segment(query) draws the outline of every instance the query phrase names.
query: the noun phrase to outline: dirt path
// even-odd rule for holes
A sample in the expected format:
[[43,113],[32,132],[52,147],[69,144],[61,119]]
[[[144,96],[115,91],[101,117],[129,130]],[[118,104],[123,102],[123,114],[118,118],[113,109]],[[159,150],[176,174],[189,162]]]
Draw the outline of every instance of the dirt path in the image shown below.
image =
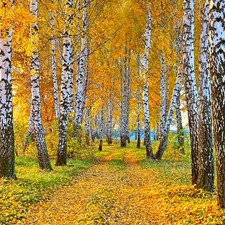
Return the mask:
[[[27,214],[27,218],[20,221],[16,224],[31,225],[129,225],[154,225],[159,224],[159,225],[214,224],[221,224],[223,211],[219,213],[216,209],[216,204],[206,200],[204,193],[189,186],[180,186],[170,181],[171,177],[169,179],[163,178],[159,171],[153,168],[144,169],[137,164],[137,160],[132,150],[126,149],[119,151],[111,151],[97,164],[92,167],[81,175],[77,176],[72,183],[57,190],[47,202],[41,202],[32,206]],[[175,174],[182,170],[178,170]]]
[[151,205],[150,210],[148,206],[150,204],[152,195],[157,194],[152,192],[153,185],[155,182],[155,176],[144,169],[137,165],[137,161],[131,150],[124,150],[123,160],[117,160],[117,156],[112,154],[106,157],[98,164],[92,167],[82,175],[75,178],[74,182],[69,185],[56,191],[50,200],[46,202],[41,202],[31,208],[27,215],[27,218],[16,224],[33,224],[37,225],[42,224],[48,225],[97,224],[158,224],[158,206]]

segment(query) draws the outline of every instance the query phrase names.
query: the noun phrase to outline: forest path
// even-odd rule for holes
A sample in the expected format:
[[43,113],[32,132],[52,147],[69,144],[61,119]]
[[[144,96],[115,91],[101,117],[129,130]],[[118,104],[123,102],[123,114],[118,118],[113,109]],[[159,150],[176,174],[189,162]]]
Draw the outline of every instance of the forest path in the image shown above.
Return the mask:
[[119,151],[112,151],[107,155],[101,158],[99,162],[81,175],[77,176],[72,183],[57,190],[47,202],[41,202],[31,207],[25,218],[16,224],[33,224],[37,225],[42,224],[48,225],[99,224],[162,224],[158,219],[164,220],[165,214],[159,210],[160,198],[159,198],[161,186],[156,181],[157,173],[141,167],[137,164],[137,160],[133,151],[126,148]]

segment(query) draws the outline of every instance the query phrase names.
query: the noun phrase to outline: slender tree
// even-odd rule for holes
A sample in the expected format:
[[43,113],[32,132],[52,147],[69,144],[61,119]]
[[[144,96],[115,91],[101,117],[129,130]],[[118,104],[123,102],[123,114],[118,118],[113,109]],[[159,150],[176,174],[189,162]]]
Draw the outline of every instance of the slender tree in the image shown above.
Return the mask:
[[163,51],[162,50],[160,51],[161,55],[161,77],[160,82],[161,100],[161,113],[160,130],[160,139],[163,134],[164,129],[166,124],[167,114],[167,83],[166,66],[165,59]]
[[147,158],[152,159],[154,159],[154,157],[151,143],[150,130],[150,121],[149,102],[149,96],[148,92],[149,84],[149,66],[148,64],[149,60],[148,58],[150,49],[151,37],[151,15],[149,11],[147,13],[147,17],[145,33],[144,35],[145,37],[145,53],[141,61],[141,72],[142,70],[145,78],[145,82],[143,92],[143,96],[144,116],[144,126],[145,138],[144,136],[145,141],[146,153]]
[[100,137],[99,146],[99,151],[102,151],[103,142],[104,128],[104,109],[103,106],[100,112],[99,119],[99,139]]
[[[33,45],[33,49],[31,59],[31,111],[30,115],[28,135],[34,137],[35,139],[38,153],[38,157],[39,165],[41,169],[50,170],[52,170],[46,144],[44,130],[42,123],[41,110],[40,90],[39,83],[40,78],[39,76],[40,64],[40,60],[39,53],[37,45],[38,33],[39,31],[37,22],[33,22],[31,28],[31,44]],[[38,1],[36,0],[31,0],[30,3],[30,11],[32,15],[36,18],[38,18]]]
[[[16,178],[15,170],[14,143],[13,115],[12,98],[12,80],[11,76],[12,64],[11,65],[12,59],[12,28],[7,30],[4,36],[4,31],[0,29],[0,107],[1,111],[0,116],[0,177]],[[0,3],[1,8],[3,3]]]
[[[51,39],[52,49],[52,72],[53,84],[54,102],[56,117],[57,118],[58,118],[60,113],[59,111],[59,107],[58,90],[58,82],[57,78],[56,57],[56,41],[54,35],[54,28],[55,30],[54,19],[55,21],[53,12],[51,9],[50,14],[50,18],[52,37],[51,35],[52,41]],[[54,0],[50,0],[52,1],[53,4],[54,2]]]
[[192,184],[196,184],[198,175],[198,95],[194,70],[194,0],[184,0],[183,4],[184,8],[183,23],[183,73],[185,80],[185,91],[188,113],[188,118],[190,133],[191,148],[192,168]]
[[181,79],[182,81],[181,75],[182,74],[178,73],[177,81],[175,86],[173,94],[172,101],[169,112],[164,129],[163,128],[162,138],[160,140],[160,145],[159,143],[158,151],[156,153],[155,158],[161,160],[164,152],[167,146],[168,136],[170,126],[172,119],[173,114],[176,104],[178,95],[180,91],[181,85]]
[[59,129],[59,135],[57,155],[56,166],[63,166],[67,164],[67,133],[68,113],[71,106],[71,102],[69,102],[71,99],[71,95],[70,97],[71,92],[70,87],[71,89],[69,82],[71,78],[71,63],[73,63],[73,60],[71,59],[72,55],[73,48],[71,42],[70,31],[73,24],[74,12],[72,11],[73,7],[73,0],[69,0],[66,2],[65,9],[65,21],[63,39],[63,45],[62,68],[61,85],[60,96],[60,106]]
[[216,154],[217,185],[217,190],[218,206],[221,208],[225,208],[225,151],[225,106],[224,102],[225,98],[225,66],[224,62],[225,56],[225,28],[224,24],[225,16],[225,0],[210,0],[209,16],[209,20],[210,44],[210,70],[211,80],[212,102],[213,125],[214,135],[214,139]]
[[202,29],[201,33],[200,46],[199,68],[200,80],[199,85],[200,83],[199,98],[199,114],[198,135],[199,139],[198,156],[199,163],[198,174],[197,187],[209,191],[213,191],[214,185],[214,162],[213,155],[212,132],[212,119],[211,98],[210,85],[209,62],[208,63],[209,58],[209,4],[208,0],[206,0],[203,11],[202,24]]
[[124,66],[123,72],[123,86],[122,95],[121,114],[120,135],[121,143],[121,147],[125,147],[126,145],[126,141],[128,140],[129,142],[129,131],[128,127],[129,121],[130,101],[130,58],[130,49],[129,51],[125,46]]
[[107,113],[108,111],[107,127],[107,140],[108,144],[112,144],[112,124],[113,120],[112,122],[113,116],[113,108],[112,95],[110,94],[108,101],[107,107],[108,109]]
[[75,136],[77,136],[81,127],[83,119],[83,114],[86,98],[86,92],[88,80],[88,65],[89,45],[88,35],[89,21],[89,16],[88,12],[89,10],[90,4],[89,0],[84,0],[83,3],[82,25],[80,43],[81,41],[81,48],[78,55],[78,71],[76,85],[76,94],[75,115]]
[[138,92],[138,112],[137,125],[138,123],[137,130],[137,148],[140,148],[141,138],[141,129],[140,118],[141,104],[141,98],[140,94],[141,96],[139,89]]

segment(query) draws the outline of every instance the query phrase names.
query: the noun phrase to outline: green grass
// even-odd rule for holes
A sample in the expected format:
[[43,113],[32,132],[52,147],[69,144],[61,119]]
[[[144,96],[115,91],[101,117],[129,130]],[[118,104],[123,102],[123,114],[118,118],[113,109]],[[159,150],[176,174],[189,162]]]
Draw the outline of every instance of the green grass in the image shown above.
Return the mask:
[[124,161],[122,160],[117,160],[116,159],[109,161],[108,165],[109,167],[110,168],[116,170],[122,170],[126,168],[126,165]]
[[4,179],[0,179],[0,224],[13,224],[14,220],[23,218],[24,214],[30,205],[38,201],[41,201],[47,199],[53,193],[55,189],[62,185],[66,185],[73,179],[75,175],[88,168],[93,164],[89,161],[85,160],[68,160],[68,166],[60,167],[54,166],[54,161],[52,161],[53,171],[49,172],[41,170],[39,168],[37,160],[32,158],[16,157],[16,170],[17,180]]

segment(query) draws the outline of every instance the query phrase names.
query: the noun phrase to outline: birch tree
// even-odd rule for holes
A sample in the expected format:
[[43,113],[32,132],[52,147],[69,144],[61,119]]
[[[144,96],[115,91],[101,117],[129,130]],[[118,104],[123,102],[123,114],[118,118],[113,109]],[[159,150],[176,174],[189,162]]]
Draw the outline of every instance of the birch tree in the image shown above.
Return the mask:
[[[4,36],[3,30],[0,30],[0,110],[1,108],[0,115],[0,177],[16,178],[15,169],[14,143],[13,115],[12,98],[12,79],[11,75],[12,69],[12,28],[9,28]],[[2,7],[2,3],[0,3],[0,7]]]
[[66,165],[67,161],[67,131],[68,115],[69,109],[71,106],[71,102],[68,102],[71,100],[70,91],[69,81],[71,78],[71,71],[72,55],[73,47],[71,43],[71,36],[70,38],[71,33],[70,32],[74,17],[74,12],[71,13],[73,6],[73,0],[69,0],[66,2],[65,9],[65,21],[63,39],[63,45],[62,68],[61,85],[60,96],[60,106],[59,129],[59,135],[57,155],[56,166],[61,166]]
[[[176,118],[177,126],[178,144],[180,153],[183,154],[185,153],[184,146],[184,133],[182,121],[181,106],[181,87],[177,94],[176,107],[175,105],[176,111]],[[181,28],[180,24],[181,24],[179,20],[175,27],[177,37],[176,40],[176,54],[177,58],[176,65],[176,72],[178,77],[182,73],[181,58],[181,50],[182,40],[182,36],[180,32]]]
[[171,123],[173,114],[176,104],[178,95],[180,91],[181,85],[181,79],[182,81],[181,75],[182,74],[178,73],[177,81],[174,90],[172,100],[169,112],[167,117],[165,126],[163,130],[162,136],[160,140],[160,144],[159,145],[158,150],[155,155],[155,158],[161,160],[164,152],[167,146],[168,136],[169,130]]
[[141,94],[139,90],[138,91],[138,98],[137,96],[138,104],[138,110],[137,125],[138,123],[137,130],[137,148],[140,148],[141,138],[141,128],[140,119],[141,103],[141,96],[140,96]]
[[183,22],[183,72],[185,83],[185,91],[188,113],[188,118],[190,133],[191,150],[192,166],[192,184],[196,184],[198,175],[198,117],[198,96],[196,84],[196,80],[194,70],[194,0],[184,0],[183,5],[184,9]]
[[209,18],[210,26],[209,24],[210,42],[210,70],[211,80],[212,102],[213,125],[214,135],[214,140],[216,155],[217,184],[217,190],[218,206],[221,208],[225,208],[225,153],[225,114],[225,63],[224,65],[225,57],[225,29],[224,25],[225,15],[225,1],[215,0],[210,0],[209,14]]
[[166,71],[166,66],[165,59],[163,51],[160,51],[161,55],[161,76],[160,83],[161,101],[161,113],[160,130],[160,136],[164,135],[163,134],[164,129],[166,124],[167,114],[167,91],[166,78],[167,80]]
[[124,69],[122,70],[123,82],[122,96],[121,115],[120,134],[121,143],[121,147],[125,147],[126,145],[126,141],[128,140],[129,142],[129,128],[128,130],[129,118],[130,100],[130,62],[130,50],[126,49],[128,48],[126,46],[125,48],[124,65]]
[[213,191],[214,185],[214,166],[212,136],[212,120],[211,97],[210,84],[209,61],[208,63],[209,57],[209,17],[208,19],[209,11],[209,4],[208,0],[206,0],[203,11],[202,24],[202,28],[200,42],[200,51],[199,64],[200,62],[199,68],[200,80],[199,85],[200,83],[199,98],[199,116],[198,133],[199,141],[198,154],[199,166],[198,170],[199,170],[198,174],[197,187],[209,191]]
[[144,126],[145,140],[146,154],[147,158],[152,159],[154,159],[153,150],[152,151],[150,132],[150,121],[149,102],[149,96],[148,92],[149,84],[149,67],[148,63],[149,61],[149,57],[148,59],[150,49],[151,37],[151,15],[149,11],[147,13],[147,17],[145,33],[144,35],[145,37],[145,52],[143,57],[141,61],[141,71],[143,72],[145,80],[145,82],[143,90],[143,97],[144,117]]
[[108,100],[107,109],[108,109],[107,112],[108,115],[106,116],[108,117],[107,122],[107,140],[108,144],[112,144],[112,126],[113,126],[112,124],[113,120],[112,122],[113,116],[113,105],[111,93]]
[[86,86],[88,79],[88,57],[89,53],[88,38],[87,31],[88,33],[89,23],[89,18],[88,11],[90,4],[89,0],[84,0],[83,3],[82,25],[81,36],[81,48],[80,53],[78,56],[78,71],[76,85],[76,89],[75,120],[75,136],[77,136],[79,132],[79,130],[82,124],[83,118],[83,112],[85,104],[86,98]]
[[[52,70],[53,86],[54,102],[56,118],[58,118],[60,113],[59,111],[59,107],[58,90],[58,82],[57,78],[56,57],[56,41],[54,35],[54,31],[55,27],[54,22],[55,24],[54,19],[55,21],[53,12],[51,9],[50,14],[50,20],[52,36],[51,35],[52,41],[51,39],[52,55]],[[52,3],[54,3],[54,0],[52,0]]]
[[[41,169],[50,170],[52,170],[46,144],[44,130],[42,123],[41,111],[41,107],[40,92],[39,83],[40,59],[38,49],[37,44],[38,46],[38,26],[37,22],[33,22],[31,28],[31,43],[33,47],[33,49],[31,59],[31,77],[30,75],[31,81],[31,112],[30,116],[29,125],[28,135],[34,137],[35,139],[38,153],[38,157],[39,165]],[[38,18],[38,1],[36,0],[31,0],[30,3],[30,11],[32,15],[36,18]]]
[[100,138],[99,142],[99,146],[98,150],[101,151],[102,151],[103,142],[104,130],[104,109],[102,106],[102,108],[99,115],[99,140]]

